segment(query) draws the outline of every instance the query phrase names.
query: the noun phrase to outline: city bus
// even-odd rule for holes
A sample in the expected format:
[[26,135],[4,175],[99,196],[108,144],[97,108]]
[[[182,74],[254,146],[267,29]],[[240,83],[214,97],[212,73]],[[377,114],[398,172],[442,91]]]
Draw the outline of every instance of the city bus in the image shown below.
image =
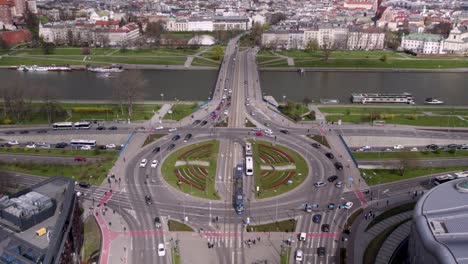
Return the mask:
[[74,128],[77,129],[90,129],[91,125],[91,123],[89,122],[75,122],[74,124]]
[[253,174],[253,158],[251,156],[247,156],[246,159],[246,176],[252,176]]
[[235,188],[234,197],[234,207],[237,215],[242,215],[245,209],[244,201],[243,184],[243,166],[240,164],[236,166],[234,178],[234,190]]
[[56,130],[62,130],[73,129],[73,123],[71,122],[58,122],[53,124],[53,129]]
[[72,139],[70,142],[70,146],[73,148],[80,148],[84,146],[88,146],[92,148],[95,148],[96,146],[96,140],[88,140],[76,139]]
[[455,177],[449,174],[446,175],[438,176],[434,179],[434,183],[435,185],[439,185],[441,184],[455,179]]
[[245,146],[245,155],[248,156],[252,156],[252,147],[251,143],[247,142]]

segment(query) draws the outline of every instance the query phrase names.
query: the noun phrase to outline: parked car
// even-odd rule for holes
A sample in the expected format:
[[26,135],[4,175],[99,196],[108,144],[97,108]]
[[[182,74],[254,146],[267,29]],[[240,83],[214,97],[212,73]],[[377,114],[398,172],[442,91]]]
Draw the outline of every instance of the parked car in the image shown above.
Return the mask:
[[27,130],[24,130],[20,131],[20,134],[27,134],[30,132]]
[[329,232],[330,229],[330,225],[328,224],[323,224],[321,227],[322,232]]
[[115,130],[119,129],[115,126],[112,126],[107,129],[111,130]]
[[315,214],[313,217],[313,222],[316,223],[320,223],[322,218],[322,215],[320,214]]
[[289,134],[289,131],[287,130],[283,130],[285,129],[279,131],[284,134]]
[[193,125],[197,125],[201,123],[201,120],[195,120],[193,123]]
[[204,126],[209,122],[205,120],[200,124],[203,126]]
[[409,150],[413,152],[419,151],[418,150],[418,148],[414,147]]
[[141,168],[145,168],[147,164],[147,159],[142,159],[139,166]]
[[5,134],[15,134],[15,131],[6,131]]
[[343,168],[343,167],[342,163],[338,162],[335,162],[334,164],[336,169],[338,170],[342,170]]
[[321,145],[318,143],[313,143],[311,144],[314,148],[318,148],[316,149],[321,148]]
[[168,131],[171,132],[177,131],[177,128],[173,127],[175,128],[169,128]]
[[319,188],[327,185],[326,182],[317,182],[313,185],[317,188]]
[[459,148],[459,145],[457,144],[450,144],[446,147],[449,149],[454,148],[455,149]]
[[371,147],[367,145],[363,146],[360,148],[365,151],[367,151],[371,150]]
[[328,177],[327,181],[328,179],[328,182],[333,182],[338,179],[338,176],[337,175],[333,175],[329,177]]
[[176,141],[180,139],[180,135],[178,134],[174,136],[173,136],[171,140],[174,141]]
[[395,145],[394,144],[393,149],[398,150],[402,149],[405,147],[402,145]]
[[99,126],[95,129],[98,130],[105,130],[107,129],[103,126]]
[[152,152],[152,153],[156,153],[160,152],[161,147],[160,149],[160,147],[155,147]]
[[153,160],[151,164],[151,168],[156,168],[158,164],[158,160]]
[[170,151],[175,148],[175,144],[170,144],[167,148],[168,151]]
[[116,145],[114,144],[107,144],[106,147],[106,149],[115,149],[116,147]]
[[162,225],[161,222],[160,217],[155,217],[154,219],[154,223],[155,227],[159,229],[159,227],[160,229]]
[[90,188],[91,186],[89,183],[85,182],[81,181],[83,182],[79,182],[78,185],[83,188]]
[[55,146],[55,148],[66,148],[64,147],[68,146],[68,144],[64,142],[59,142],[61,143],[57,143]]
[[157,130],[162,130],[165,128],[162,126],[158,126],[154,129]]
[[30,149],[35,149],[36,148],[36,144],[35,144],[32,142],[28,144],[25,146],[25,148]]
[[330,159],[334,159],[334,155],[330,152],[327,152],[325,155],[326,157]]
[[36,133],[41,134],[47,133],[47,130],[43,129],[39,130],[37,130]]

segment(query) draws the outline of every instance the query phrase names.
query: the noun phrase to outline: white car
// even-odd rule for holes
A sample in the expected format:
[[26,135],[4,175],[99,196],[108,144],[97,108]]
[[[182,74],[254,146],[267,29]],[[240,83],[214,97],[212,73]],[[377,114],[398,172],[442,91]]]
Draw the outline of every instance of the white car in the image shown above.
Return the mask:
[[402,145],[397,145],[393,146],[393,149],[402,149],[405,147]]
[[268,134],[272,134],[274,132],[270,129],[264,129],[264,132]]
[[158,160],[153,160],[151,164],[151,168],[156,168],[158,164]]
[[172,132],[177,131],[177,128],[171,128],[167,131]]
[[255,116],[255,112],[251,112],[251,116]]
[[35,149],[36,147],[37,146],[33,143],[31,144],[29,144],[25,146],[26,148],[31,149]]
[[224,95],[223,94],[222,99],[226,99],[226,95]]
[[147,164],[147,160],[146,159],[142,159],[139,166],[142,168],[145,168]]
[[256,127],[251,129],[253,130],[251,131],[255,131],[256,132],[261,131],[261,128]]
[[301,250],[297,250],[295,256],[295,260],[298,261],[302,261],[303,259],[303,251]]
[[341,181],[339,181],[335,183],[335,187],[340,188],[343,186],[343,182]]
[[232,89],[229,89],[229,93],[232,93]]
[[164,244],[163,243],[159,243],[158,246],[158,256],[163,257],[161,256],[165,256],[166,253]]
[[308,235],[304,232],[301,232],[299,235],[299,241],[305,241],[306,239],[306,235]]
[[106,147],[106,149],[112,149],[116,148],[116,145],[114,144],[107,144]]
[[19,142],[16,140],[11,140],[13,141],[9,141],[8,144],[11,145],[19,145]]
[[313,185],[317,188],[319,188],[327,185],[326,182],[317,182]]
[[351,209],[353,205],[353,204],[354,203],[349,201],[345,203],[344,206],[345,209]]
[[92,149],[91,146],[86,145],[84,146],[83,146],[79,149],[84,150],[91,150]]
[[415,147],[414,147],[409,150],[414,152],[419,150]]
[[228,110],[225,110],[224,113],[224,115],[228,115],[229,114]]
[[165,128],[162,126],[158,126],[154,129],[159,130],[161,130]]
[[370,150],[371,148],[371,147],[366,145],[366,146],[361,147],[362,150]]

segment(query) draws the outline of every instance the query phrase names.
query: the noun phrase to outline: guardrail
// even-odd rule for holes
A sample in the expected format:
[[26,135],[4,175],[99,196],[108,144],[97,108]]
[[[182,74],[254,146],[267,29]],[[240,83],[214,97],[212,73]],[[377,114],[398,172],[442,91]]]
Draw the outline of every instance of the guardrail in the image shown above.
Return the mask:
[[347,144],[342,136],[342,134],[338,134],[338,135],[340,139],[344,145],[348,153],[351,157],[354,164],[355,164],[356,168],[358,168],[358,163],[353,154],[351,150]]
[[127,145],[128,143],[129,145],[129,143],[136,133],[136,131],[133,131],[128,138],[124,145],[124,147],[120,149],[118,156],[122,155],[121,154],[125,149]]

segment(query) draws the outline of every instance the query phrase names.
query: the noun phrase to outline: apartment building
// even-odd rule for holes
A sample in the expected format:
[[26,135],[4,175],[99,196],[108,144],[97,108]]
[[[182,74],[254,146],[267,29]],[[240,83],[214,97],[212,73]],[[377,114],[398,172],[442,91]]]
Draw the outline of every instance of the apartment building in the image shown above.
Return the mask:
[[402,37],[401,46],[402,49],[412,51],[416,53],[427,54],[442,54],[444,46],[444,40],[443,36],[435,34],[414,33],[412,34],[406,35]]

